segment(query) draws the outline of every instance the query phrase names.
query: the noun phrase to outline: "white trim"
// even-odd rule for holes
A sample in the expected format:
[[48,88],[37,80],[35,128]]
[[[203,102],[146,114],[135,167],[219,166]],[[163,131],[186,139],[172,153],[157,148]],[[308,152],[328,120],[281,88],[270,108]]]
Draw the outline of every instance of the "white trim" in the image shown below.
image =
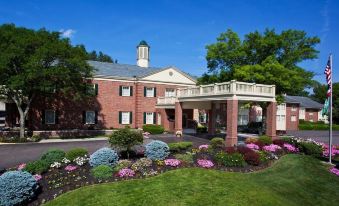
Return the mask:
[[[130,120],[130,113],[132,112],[126,112],[122,111],[121,114],[121,124],[124,125],[129,125],[131,121]],[[124,116],[123,118],[124,114],[126,115],[127,113],[128,118],[127,116],[128,121],[127,122],[126,117],[125,118],[126,121],[124,121]]]
[[169,82],[153,81],[141,80],[125,79],[106,78],[101,78],[95,77],[91,79],[93,80],[100,81],[106,81],[121,82],[138,83],[142,83],[159,84],[170,85],[187,86],[195,86],[195,84],[189,84],[177,83]]

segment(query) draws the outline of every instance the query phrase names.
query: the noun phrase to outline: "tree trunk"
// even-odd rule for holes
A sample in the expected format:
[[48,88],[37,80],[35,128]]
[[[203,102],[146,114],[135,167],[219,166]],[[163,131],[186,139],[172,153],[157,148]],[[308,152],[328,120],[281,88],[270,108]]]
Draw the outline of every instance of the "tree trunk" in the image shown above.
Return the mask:
[[34,94],[33,94],[27,103],[26,107],[23,111],[23,106],[22,104],[23,100],[17,96],[12,97],[13,101],[15,102],[18,109],[18,110],[20,117],[20,139],[24,139],[25,137],[25,119],[30,108],[30,105],[35,96]]
[[24,139],[25,137],[25,116],[23,111],[19,109],[20,119],[20,139]]

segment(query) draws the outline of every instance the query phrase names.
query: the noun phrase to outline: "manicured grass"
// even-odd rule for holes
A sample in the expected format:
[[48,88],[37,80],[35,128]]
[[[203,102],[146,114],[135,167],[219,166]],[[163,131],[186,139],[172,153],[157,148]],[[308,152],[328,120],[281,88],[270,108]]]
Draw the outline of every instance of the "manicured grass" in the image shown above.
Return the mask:
[[320,161],[309,156],[295,155],[287,155],[283,157],[270,168],[260,172],[243,174],[196,168],[181,169],[168,172],[158,176],[141,180],[135,180],[89,186],[65,194],[46,204],[47,206],[84,205],[176,205],[260,205],[337,205],[339,201],[339,178],[329,173],[326,166],[321,163]]

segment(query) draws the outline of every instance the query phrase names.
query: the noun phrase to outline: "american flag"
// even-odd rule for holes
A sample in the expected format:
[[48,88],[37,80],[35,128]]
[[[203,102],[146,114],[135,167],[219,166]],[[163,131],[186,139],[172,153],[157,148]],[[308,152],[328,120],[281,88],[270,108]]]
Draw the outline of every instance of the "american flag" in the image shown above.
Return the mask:
[[325,69],[326,80],[328,85],[327,96],[328,97],[332,96],[331,95],[332,77],[331,62],[330,56],[329,58]]

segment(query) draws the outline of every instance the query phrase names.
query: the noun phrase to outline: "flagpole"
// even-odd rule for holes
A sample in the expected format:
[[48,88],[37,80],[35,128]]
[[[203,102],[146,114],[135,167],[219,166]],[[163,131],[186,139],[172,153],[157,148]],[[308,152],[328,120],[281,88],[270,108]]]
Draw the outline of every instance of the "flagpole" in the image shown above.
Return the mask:
[[330,114],[329,118],[330,120],[329,137],[329,163],[333,164],[332,163],[332,95],[333,89],[332,85],[333,81],[333,75],[332,58],[332,54],[330,54],[330,62],[331,74],[330,91],[330,97],[329,106],[330,110],[329,114]]

